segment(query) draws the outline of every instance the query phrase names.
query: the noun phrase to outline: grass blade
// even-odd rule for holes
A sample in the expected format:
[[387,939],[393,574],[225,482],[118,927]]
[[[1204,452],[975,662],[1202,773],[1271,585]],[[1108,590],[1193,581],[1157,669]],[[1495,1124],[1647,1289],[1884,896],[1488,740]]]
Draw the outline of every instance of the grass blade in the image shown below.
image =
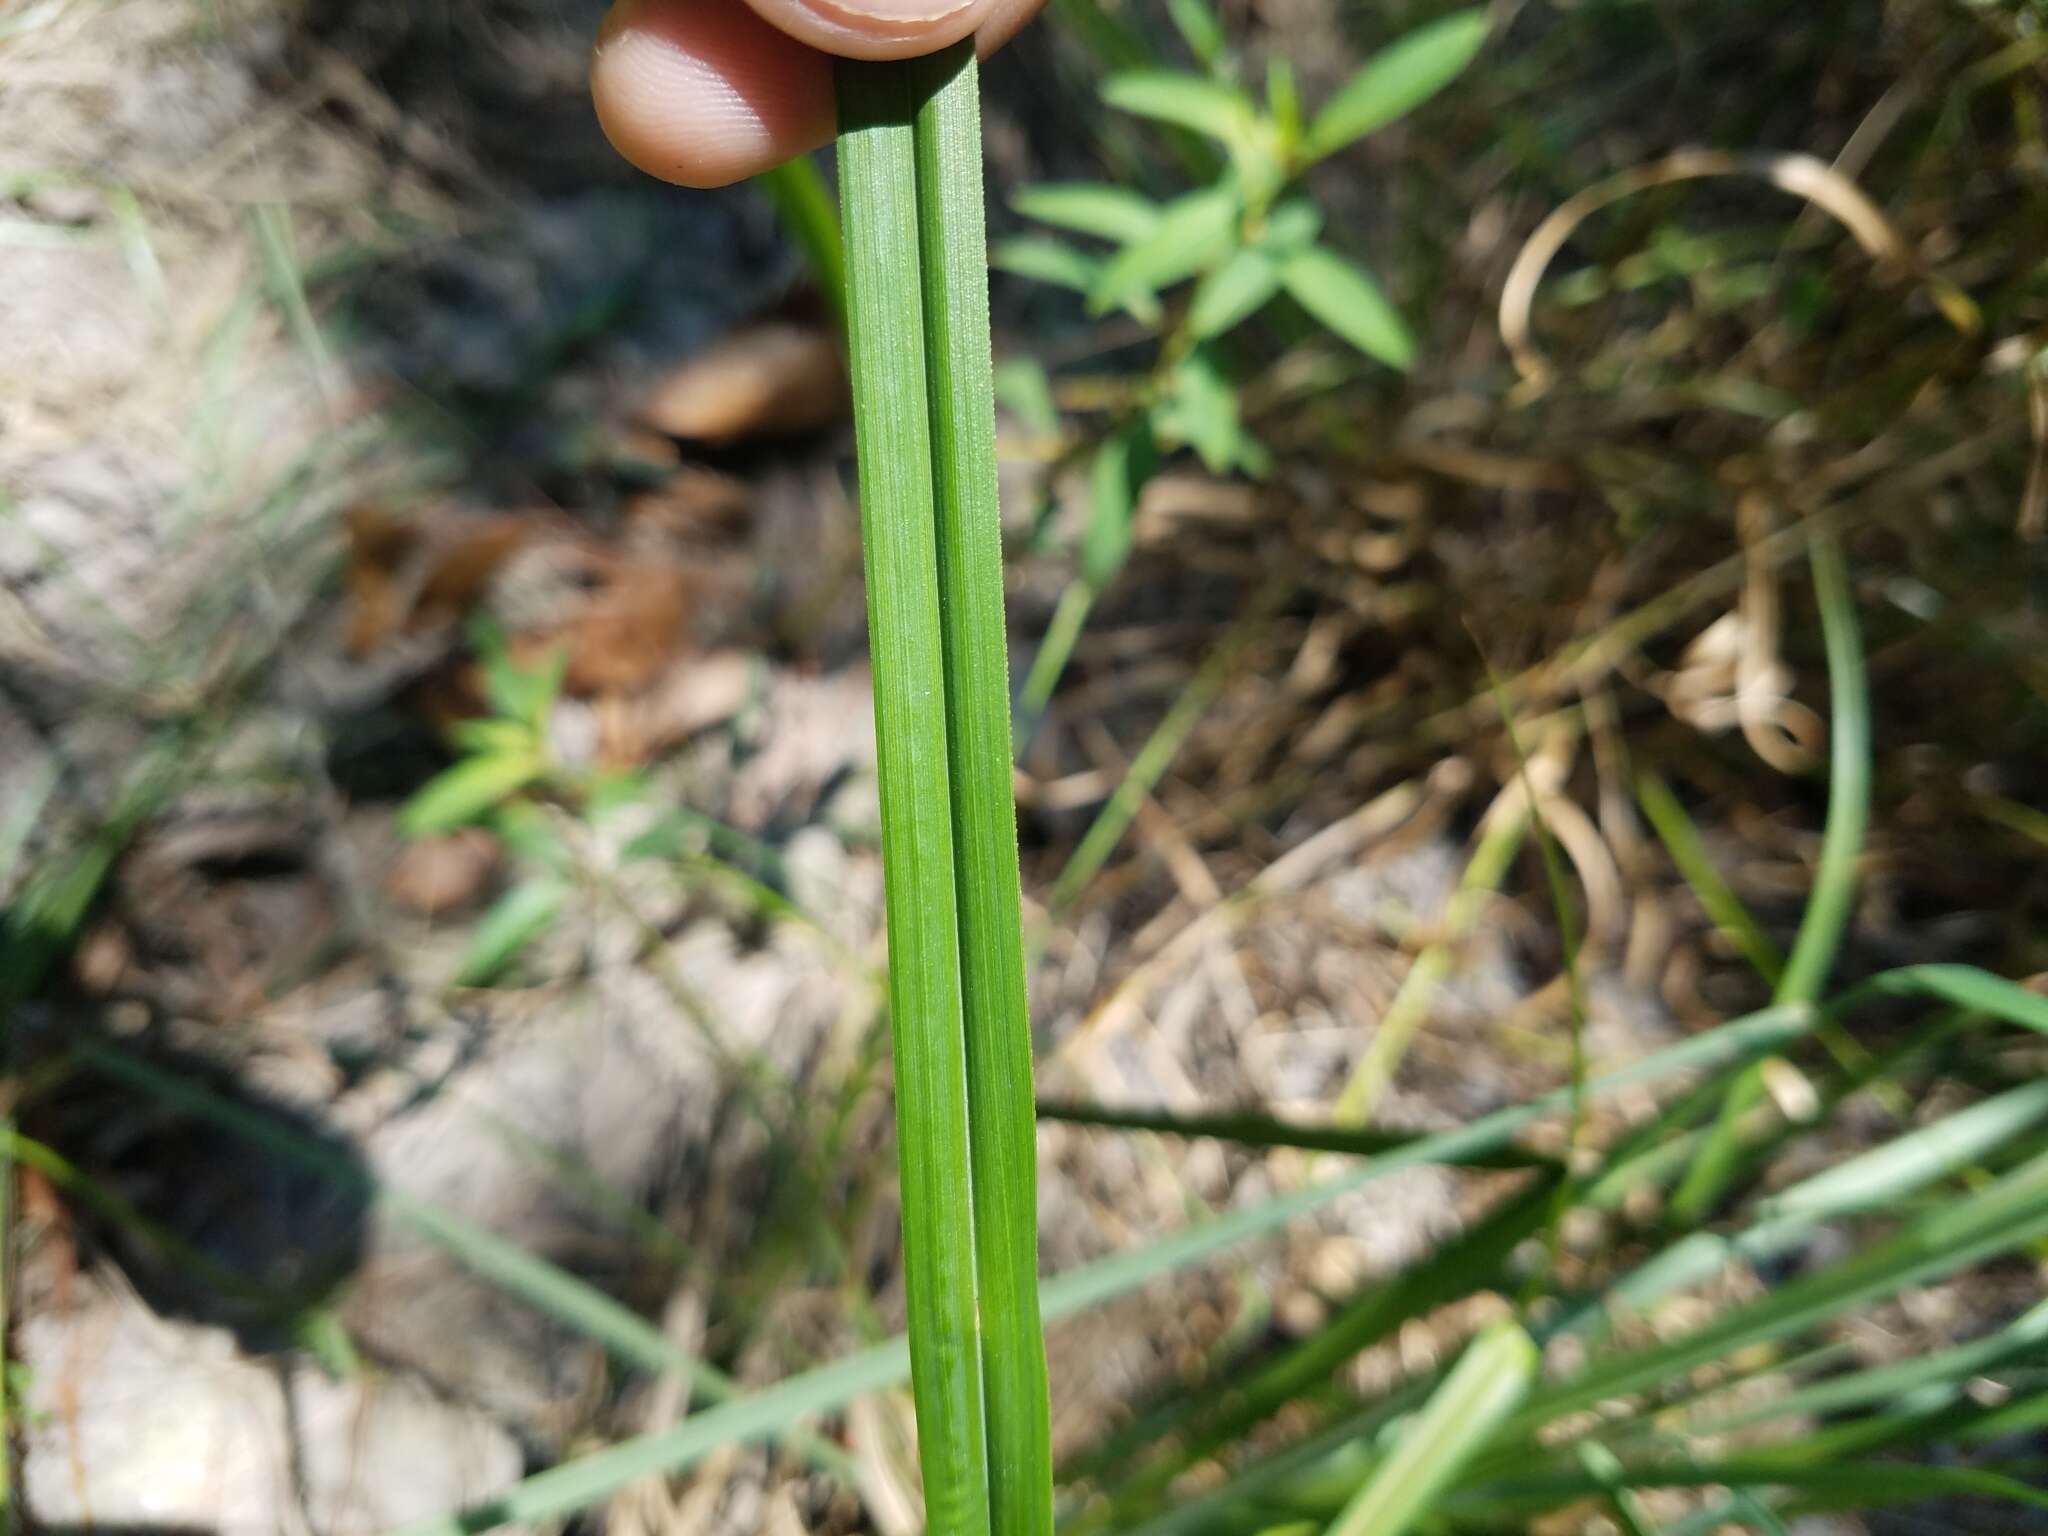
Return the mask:
[[1871,734],[1868,691],[1862,646],[1846,564],[1834,534],[1816,526],[1808,549],[1815,590],[1820,608],[1832,700],[1829,801],[1814,888],[1774,997],[1778,1002],[1816,1001],[1822,993],[1851,916],[1858,860],[1867,828],[1871,775]]
[[937,546],[965,1034],[974,1244],[981,1324],[992,1521],[1000,1536],[1049,1534],[1053,1518],[1048,1384],[1038,1297],[1036,1155],[1031,1041],[1024,962],[996,455],[977,66],[971,42],[965,41],[915,66],[928,90],[915,116],[915,145],[937,513]]
[[1492,1326],[1475,1340],[1394,1449],[1331,1525],[1328,1536],[1400,1536],[1422,1516],[1525,1396],[1539,1364],[1537,1348],[1519,1324],[1505,1320]]
[[[785,1435],[804,1416],[828,1412],[858,1396],[900,1384],[911,1371],[906,1341],[900,1338],[707,1410],[671,1430],[635,1438],[535,1475],[495,1501],[409,1528],[403,1536],[462,1536],[512,1522],[556,1518],[601,1500],[635,1478],[688,1465],[727,1443]],[[1414,1143],[1365,1166],[1282,1197],[1218,1217],[1137,1251],[1092,1263],[1042,1284],[1042,1315],[1049,1321],[1113,1300],[1160,1277],[1284,1225],[1400,1168],[1455,1161],[1508,1146],[1523,1129],[1570,1106],[1570,1090],[1562,1089]],[[1691,1071],[1712,1069],[1785,1048],[1811,1030],[1814,1014],[1806,1008],[1767,1009],[1693,1038],[1588,1083],[1589,1100]],[[1159,1529],[1179,1528],[1169,1519]]]
[[839,65],[840,183],[848,273],[848,317],[877,736],[905,1262],[919,1447],[929,1529],[937,1536],[988,1531],[988,1490],[980,1334],[978,1324],[945,659],[942,637],[915,143],[921,73],[913,63]]
[[[1302,1125],[1255,1114],[1176,1115],[1172,1113],[1087,1104],[1041,1102],[1037,1111],[1039,1119],[1187,1138],[1208,1138],[1250,1146],[1292,1148],[1374,1157],[1407,1149],[1425,1138],[1417,1134],[1335,1125]],[[1508,1148],[1489,1148],[1456,1160],[1459,1166],[1489,1168],[1554,1167],[1554,1161],[1539,1154]]]
[[1952,1272],[2048,1233],[2048,1156],[2040,1156],[1982,1190],[1921,1216],[1896,1234],[1835,1265],[1792,1279],[1757,1301],[1731,1311],[1670,1342],[1609,1359],[1536,1397],[1522,1416],[1521,1427],[1529,1432],[1554,1419],[1612,1398],[1648,1389],[1744,1348],[1801,1332],[1866,1302],[1889,1295],[1921,1280]]
[[1714,864],[1697,829],[1677,797],[1660,777],[1645,767],[1636,775],[1637,800],[1672,860],[1707,915],[1765,981],[1775,987],[1782,976],[1784,961],[1775,947]]
[[815,163],[807,157],[798,157],[759,175],[755,181],[774,208],[786,234],[797,247],[834,316],[843,324],[845,316],[845,263],[838,218],[831,193]]

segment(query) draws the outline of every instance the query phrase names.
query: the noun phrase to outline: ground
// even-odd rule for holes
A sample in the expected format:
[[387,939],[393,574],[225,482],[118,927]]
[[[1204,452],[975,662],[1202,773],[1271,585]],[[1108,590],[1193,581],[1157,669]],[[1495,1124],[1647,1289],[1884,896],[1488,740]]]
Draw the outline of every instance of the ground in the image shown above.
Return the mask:
[[[221,0],[46,0],[0,22],[0,411],[0,897],[48,918],[14,1032],[22,1133],[66,1161],[24,1162],[11,1339],[23,1507],[44,1527],[374,1532],[488,1495],[533,1465],[677,1417],[691,1393],[674,1375],[637,1385],[580,1331],[517,1300],[418,1203],[583,1277],[750,1385],[838,1356],[901,1325],[880,1009],[880,876],[849,440],[829,324],[761,200],[656,188],[611,159],[580,90],[594,6],[526,0],[482,10]],[[1608,6],[1584,34],[1533,8],[1479,104],[1388,135],[1323,188],[1329,213],[1391,272],[1425,342],[1415,378],[1359,381],[1308,344],[1261,374],[1275,473],[1258,484],[1175,463],[1146,490],[1132,557],[1019,758],[1041,1097],[1180,1112],[1345,1113],[1397,1131],[1455,1126],[1565,1079],[1573,1010],[1534,838],[1488,892],[1458,894],[1474,844],[1539,810],[1585,897],[1586,1054],[1623,1064],[1763,997],[1633,806],[1631,761],[1681,784],[1718,863],[1781,944],[1810,882],[1825,802],[1826,682],[1791,530],[1829,518],[1856,552],[1879,706],[1880,792],[1848,967],[1964,958],[2022,978],[2048,967],[2042,922],[2041,473],[2026,372],[2045,317],[2026,255],[2046,207],[2039,138],[1935,87],[1981,40],[1929,0],[1860,19],[1839,5],[1775,42],[1766,7]],[[1057,1449],[1074,1457],[1247,1338],[1304,1336],[1365,1281],[1399,1271],[1488,1208],[1519,1174],[1417,1168],[1332,1204],[1262,1247],[1057,1326],[1050,1337]],[[1304,1181],[1314,1157],[1047,1121],[1040,1129],[1044,1269],[1055,1273]],[[1880,263],[1752,173],[1596,216],[1580,290],[1513,356],[1495,302],[1531,230],[1599,178],[1698,145],[1819,157],[1877,186],[1898,247]],[[858,1497],[775,1451],[734,1451],[614,1497],[605,1530],[914,1529],[906,1398],[882,1394],[848,1417]],[[451,757],[450,728],[489,709],[491,645],[520,665],[559,647],[568,671],[541,727],[565,779],[629,789],[533,795],[542,851],[475,829],[406,838],[403,806]],[[1081,477],[1003,416],[1016,672],[1025,674],[1061,594]],[[1053,104],[1093,66],[1057,31],[990,70],[990,165],[998,190],[1086,167],[1091,154]],[[1057,360],[1061,406],[1085,420],[1130,338],[1043,290],[998,284],[999,350]],[[1967,1337],[2025,1304],[2024,1264],[1874,1314],[1875,1351]],[[1148,742],[1187,729],[1109,864],[1071,900],[1061,880],[1077,841]],[[1340,8],[1307,2],[1235,12],[1324,91],[1360,52]],[[472,986],[481,914],[537,878],[568,891],[541,933]],[[1349,1368],[1371,1380],[1439,1358],[1490,1314],[1447,1307]],[[1747,283],[1776,264],[1807,308],[1756,330]],[[1943,282],[1977,296],[1974,333],[1942,308]],[[1655,1117],[1643,1094],[1587,1134]]]

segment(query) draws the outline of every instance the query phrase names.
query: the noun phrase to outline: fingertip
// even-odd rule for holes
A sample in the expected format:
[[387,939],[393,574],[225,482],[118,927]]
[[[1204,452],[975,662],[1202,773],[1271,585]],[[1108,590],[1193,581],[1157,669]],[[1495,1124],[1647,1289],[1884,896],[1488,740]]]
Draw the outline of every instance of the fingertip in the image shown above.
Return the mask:
[[602,129],[622,155],[648,173],[677,184],[708,188],[742,179],[829,141],[834,121],[830,60],[764,21],[738,0],[626,0],[608,17],[593,54],[590,73],[593,98]]

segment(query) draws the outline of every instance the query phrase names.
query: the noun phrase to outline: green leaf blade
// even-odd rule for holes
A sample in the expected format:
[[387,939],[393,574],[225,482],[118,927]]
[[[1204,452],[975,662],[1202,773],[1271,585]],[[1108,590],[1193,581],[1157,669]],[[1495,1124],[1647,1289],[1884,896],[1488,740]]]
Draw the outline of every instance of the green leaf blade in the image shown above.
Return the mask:
[[396,822],[402,837],[418,838],[452,830],[479,820],[502,801],[532,784],[545,772],[546,762],[533,750],[514,750],[463,759],[426,783],[403,805]]
[[1348,145],[1416,109],[1451,83],[1469,64],[1486,39],[1488,28],[1484,10],[1463,11],[1410,33],[1371,58],[1326,103],[1309,128],[1304,147],[1311,158],[1321,158]]
[[1115,109],[1203,134],[1231,145],[1245,140],[1256,115],[1250,99],[1234,86],[1209,78],[1165,70],[1135,70],[1112,75],[1101,87],[1102,100]]
[[1122,244],[1145,238],[1155,231],[1162,215],[1157,204],[1135,192],[1101,182],[1042,183],[1019,190],[1011,200],[1011,206],[1023,216],[1066,230]]
[[906,1279],[919,1447],[929,1529],[937,1536],[983,1536],[989,1528],[984,1399],[975,1260],[944,652],[942,640],[914,120],[920,101],[920,62],[880,65],[842,62],[838,68],[841,182],[858,467],[876,717]]
[[528,946],[543,934],[558,914],[568,894],[565,883],[550,877],[537,877],[513,886],[484,913],[472,936],[456,979],[459,986],[485,986],[497,979]]
[[1007,632],[993,408],[994,386],[987,278],[977,69],[971,44],[963,43],[924,64],[933,88],[916,115],[915,138],[937,513],[937,556],[965,1036],[973,1224],[988,1445],[988,1503],[995,1536],[1049,1536],[1054,1521],[1048,1380],[1038,1290],[1035,1103],[1014,798]]
[[1413,367],[1417,347],[1405,323],[1378,286],[1366,273],[1322,246],[1312,246],[1289,257],[1280,269],[1283,289],[1313,317],[1362,353],[1400,371]]
[[1540,1358],[1535,1344],[1518,1324],[1505,1320],[1480,1333],[1401,1439],[1330,1527],[1329,1536],[1400,1536],[1412,1528],[1524,1399],[1535,1376]]
[[1221,334],[1247,319],[1278,293],[1281,273],[1271,257],[1259,249],[1248,247],[1239,249],[1203,278],[1194,291],[1186,320],[1195,337],[1207,339]]
[[1126,247],[1107,262],[1090,294],[1090,309],[1099,314],[1131,300],[1134,294],[1150,295],[1203,271],[1226,255],[1242,206],[1236,185],[1226,181],[1181,197],[1165,207],[1159,224],[1149,236]]

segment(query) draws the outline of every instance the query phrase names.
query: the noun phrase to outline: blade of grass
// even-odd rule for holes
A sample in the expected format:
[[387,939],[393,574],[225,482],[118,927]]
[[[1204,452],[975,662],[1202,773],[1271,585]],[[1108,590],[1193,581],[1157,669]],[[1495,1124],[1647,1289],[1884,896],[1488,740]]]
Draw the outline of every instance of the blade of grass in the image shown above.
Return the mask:
[[1346,1362],[1416,1317],[1498,1283],[1513,1250],[1547,1221],[1559,1179],[1550,1175],[1524,1188],[1457,1237],[1394,1277],[1363,1292],[1314,1333],[1272,1359],[1224,1382],[1221,1395],[1209,1401],[1190,1395],[1184,1419],[1200,1417],[1186,1444],[1119,1493],[1120,1500],[1161,1492],[1184,1471],[1238,1441],[1293,1400],[1328,1380]]
[[2048,1231],[2048,1156],[2039,1157],[1985,1188],[1915,1219],[1898,1233],[1834,1265],[1793,1279],[1756,1301],[1726,1313],[1672,1341],[1613,1357],[1537,1395],[1517,1423],[1529,1434],[1558,1417],[1682,1377],[1688,1371],[1751,1346],[1802,1332],[1854,1307],[2023,1244]]
[[1069,913],[1114,851],[1185,742],[1223,686],[1242,651],[1283,592],[1276,581],[1267,585],[1217,646],[1134,757],[1122,781],[1082,837],[1056,879],[1047,907],[1056,918]]
[[[1831,697],[1829,801],[1814,884],[1792,950],[1774,988],[1773,1001],[1817,1003],[1824,990],[1852,915],[1858,862],[1867,830],[1871,775],[1871,735],[1867,679],[1850,580],[1837,537],[1830,529],[1816,526],[1807,549],[1821,618]],[[1764,1096],[1760,1075],[1739,1080],[1674,1199],[1672,1216],[1685,1224],[1703,1220],[1716,1207],[1745,1164],[1742,1130],[1746,1110]],[[1829,1020],[1821,1032],[1845,1067],[1861,1053]]]
[[[1421,1135],[1365,1128],[1301,1125],[1255,1114],[1186,1115],[1088,1104],[1041,1102],[1037,1111],[1039,1119],[1187,1138],[1210,1138],[1249,1146],[1284,1147],[1375,1157],[1407,1148],[1423,1139]],[[1555,1160],[1536,1153],[1503,1148],[1482,1150],[1458,1161],[1460,1166],[1500,1169],[1555,1166]]]
[[[730,1377],[675,1345],[660,1329],[586,1282],[439,1207],[383,1183],[370,1169],[292,1131],[269,1116],[223,1099],[207,1089],[100,1041],[84,1038],[72,1048],[81,1063],[247,1139],[271,1155],[293,1163],[341,1187],[356,1190],[485,1279],[604,1346],[612,1355],[650,1373],[685,1372],[708,1398],[730,1396],[739,1389]],[[851,1476],[852,1464],[841,1450],[806,1434],[791,1442],[814,1463]]]
[[1815,527],[1807,550],[1820,611],[1832,702],[1829,801],[1813,891],[1774,996],[1778,1002],[1815,1002],[1821,996],[1847,928],[1855,895],[1856,867],[1867,829],[1871,768],[1871,733],[1867,679],[1849,575],[1836,535],[1825,527]]
[[1765,982],[1775,987],[1781,981],[1784,960],[1712,861],[1696,826],[1674,793],[1657,773],[1645,767],[1638,771],[1635,782],[1637,800],[1679,872],[1710,919]]
[[761,174],[754,180],[774,208],[786,234],[799,251],[835,318],[845,324],[845,262],[838,215],[831,192],[813,160],[800,156]]
[[1458,943],[1477,921],[1517,856],[1528,823],[1520,808],[1488,820],[1443,918],[1444,938],[1427,946],[1415,957],[1373,1035],[1331,1109],[1337,1123],[1355,1125],[1368,1121],[1391,1083],[1414,1036],[1427,1019],[1437,991],[1452,972]]
[[[1518,777],[1535,832],[1560,943],[1569,1002],[1569,1084],[1572,1096],[1564,1138],[1563,1158],[1568,1168],[1573,1162],[1583,1132],[1586,1071],[1585,1037],[1588,1014],[1580,966],[1581,933],[1580,916],[1570,896],[1564,858],[1545,818],[1529,768],[1529,759],[1517,729],[1513,707],[1499,676],[1473,633],[1517,766]],[[1573,1185],[1559,1185],[1546,1237],[1550,1272],[1555,1273],[1562,1261],[1562,1223],[1574,1196]],[[1546,1278],[1531,1275],[1530,1295],[1541,1288]]]
[[1024,960],[997,470],[977,64],[969,39],[914,65],[922,96],[914,131],[937,512],[937,550],[965,1032],[974,1243],[982,1340],[991,1516],[999,1536],[1038,1536],[1053,1528],[1049,1394],[1038,1293],[1036,1151],[1030,1030]]
[[979,1325],[947,699],[939,587],[930,383],[927,372],[915,124],[922,74],[910,64],[841,63],[837,71],[841,199],[848,272],[848,324],[877,736],[906,1284],[920,1455],[929,1530],[940,1536],[989,1530],[982,1352]]
[[[638,1437],[534,1475],[492,1502],[408,1527],[402,1536],[462,1536],[508,1523],[558,1518],[603,1499],[622,1484],[653,1473],[677,1470],[729,1443],[782,1436],[797,1419],[834,1410],[858,1395],[899,1385],[911,1371],[907,1341],[899,1338],[709,1409],[671,1430]],[[1423,1140],[1351,1172],[1282,1197],[1229,1213],[1132,1253],[1101,1260],[1049,1280],[1041,1288],[1042,1315],[1049,1321],[1089,1309],[1273,1229],[1404,1167],[1450,1162],[1507,1146],[1526,1127],[1569,1106],[1569,1090],[1559,1090]],[[1812,1009],[1764,1009],[1590,1081],[1587,1094],[1596,1098],[1682,1073],[1710,1069],[1784,1048],[1811,1030]],[[1349,1429],[1327,1443],[1341,1444]]]
[[1329,1528],[1329,1536],[1401,1536],[1421,1518],[1526,1395],[1541,1359],[1535,1345],[1520,1325],[1504,1319],[1479,1335],[1421,1413]]

